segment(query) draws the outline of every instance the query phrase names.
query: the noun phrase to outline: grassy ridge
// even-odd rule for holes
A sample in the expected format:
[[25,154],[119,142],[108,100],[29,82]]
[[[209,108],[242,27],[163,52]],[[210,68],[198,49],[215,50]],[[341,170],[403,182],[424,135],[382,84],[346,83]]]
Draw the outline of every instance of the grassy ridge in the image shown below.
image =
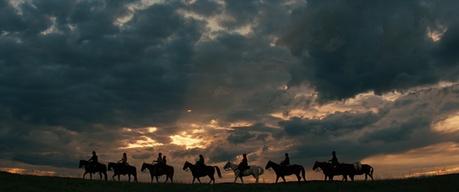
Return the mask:
[[73,178],[47,177],[19,175],[0,172],[0,191],[5,192],[26,192],[45,191],[50,192],[54,191],[91,192],[144,192],[163,191],[167,192],[180,191],[192,192],[211,191],[237,192],[270,191],[283,191],[294,192],[298,191],[327,192],[347,192],[366,191],[377,192],[381,191],[388,192],[418,192],[447,191],[459,191],[459,175],[450,175],[420,178],[411,179],[389,180],[383,180],[368,182],[361,181],[344,183],[340,182],[329,182],[315,181],[298,184],[299,183],[275,184],[218,184],[214,185],[200,184],[190,185],[192,184],[156,184],[117,182],[92,181]]

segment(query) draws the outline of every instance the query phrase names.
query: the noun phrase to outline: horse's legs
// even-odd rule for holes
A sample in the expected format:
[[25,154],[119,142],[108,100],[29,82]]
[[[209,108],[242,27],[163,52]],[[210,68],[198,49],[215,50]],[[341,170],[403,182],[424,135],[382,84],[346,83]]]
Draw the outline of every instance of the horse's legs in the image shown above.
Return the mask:
[[298,181],[299,183],[301,181],[301,177],[299,172],[298,174],[296,174]]
[[373,179],[374,181],[373,177],[372,173],[371,175],[370,173],[369,175],[372,181]]
[[120,174],[118,174],[118,181],[120,181]]
[[90,180],[92,180],[92,173],[90,171],[89,175],[90,173]]
[[157,184],[158,182],[159,184],[159,181],[158,176],[155,176]]
[[192,184],[194,184],[196,178],[194,177],[193,176]]
[[254,173],[253,177],[256,179],[256,183],[258,183],[259,178],[258,174],[256,177]]
[[238,177],[240,178],[242,185],[244,183],[243,178],[243,176]]
[[128,174],[128,182],[132,181],[131,180],[131,174]]
[[285,176],[281,176],[281,177],[283,180],[285,184],[286,182]]
[[276,175],[276,179],[275,183],[278,183],[279,178],[280,177]]
[[85,176],[88,172],[85,171],[83,174],[83,179],[85,179]]
[[198,176],[197,178],[198,181],[201,185],[201,182]]
[[234,181],[235,184],[237,181],[238,176],[236,174]]
[[113,182],[115,179],[116,174],[114,173],[112,177]]
[[366,172],[365,175],[365,181],[367,181],[368,174]]
[[350,175],[351,181],[354,181],[354,175]]

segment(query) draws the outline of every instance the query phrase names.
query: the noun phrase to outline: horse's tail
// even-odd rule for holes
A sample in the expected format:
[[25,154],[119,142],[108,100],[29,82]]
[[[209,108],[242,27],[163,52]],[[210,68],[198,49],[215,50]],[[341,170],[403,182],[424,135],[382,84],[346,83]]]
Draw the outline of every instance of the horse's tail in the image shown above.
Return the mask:
[[222,178],[222,175],[220,170],[218,166],[214,166],[214,167],[216,170],[219,178]]
[[107,166],[105,164],[101,164],[102,166],[101,165],[102,169],[102,173],[104,174],[105,181],[107,181]]
[[374,169],[371,165],[370,168],[370,176],[373,176]]
[[171,182],[173,182],[174,171],[174,167],[170,166],[171,170],[170,168],[171,171],[170,176]]
[[137,177],[137,171],[136,167],[133,167],[133,171],[134,181],[137,182],[138,182]]
[[306,178],[305,173],[306,175],[304,167],[302,165],[301,168],[301,173],[304,180],[305,182],[306,180]]

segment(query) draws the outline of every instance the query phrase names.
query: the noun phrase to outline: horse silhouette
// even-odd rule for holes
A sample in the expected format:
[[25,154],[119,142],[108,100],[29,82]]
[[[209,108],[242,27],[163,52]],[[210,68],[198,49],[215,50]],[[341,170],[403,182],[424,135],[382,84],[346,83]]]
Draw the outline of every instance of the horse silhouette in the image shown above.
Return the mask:
[[151,178],[151,182],[153,182],[153,179],[155,176],[157,184],[159,182],[158,180],[158,176],[166,175],[166,180],[163,182],[166,183],[170,178],[170,182],[173,183],[174,169],[172,166],[166,165],[160,166],[162,165],[155,164],[143,163],[141,169],[142,172],[146,170],[144,169],[148,169],[150,173]]
[[209,183],[215,183],[215,176],[214,178],[215,170],[217,173],[219,178],[223,177],[222,176],[219,167],[215,166],[207,166],[199,167],[187,161],[184,163],[183,170],[186,170],[190,169],[193,177],[192,183],[194,183],[196,179],[197,179],[199,183],[201,183],[200,178],[201,177],[203,177],[208,176],[210,179]]
[[134,178],[134,181],[137,182],[137,176],[136,167],[128,165],[125,165],[121,163],[108,162],[108,169],[110,172],[113,168],[114,173],[112,177],[113,180],[115,180],[115,176],[118,176],[118,181],[120,181],[120,175],[128,175],[128,179],[129,183],[131,179],[131,174]]
[[313,166],[313,170],[315,170],[319,168],[321,169],[324,175],[324,180],[328,180],[333,181],[333,177],[337,175],[342,175],[344,181],[348,181],[347,180],[348,175],[353,182],[354,180],[354,176],[356,175],[360,175],[365,174],[365,180],[367,180],[368,175],[373,181],[373,176],[374,168],[367,164],[362,164],[360,170],[357,170],[353,164],[340,164],[335,167],[330,163],[326,162],[320,162],[316,161]]
[[256,182],[257,184],[259,180],[259,176],[263,174],[264,173],[264,169],[260,166],[252,165],[247,169],[242,172],[242,174],[239,174],[238,165],[230,162],[229,160],[225,165],[224,168],[224,170],[231,170],[234,172],[235,176],[234,183],[236,183],[238,176],[243,184],[243,177],[252,175],[256,180]]
[[86,160],[80,160],[79,164],[79,168],[80,168],[84,167],[85,171],[83,174],[83,179],[85,178],[86,174],[88,174],[89,173],[91,181],[92,179],[92,174],[99,173],[100,179],[102,179],[102,175],[104,175],[104,179],[107,180],[107,168],[105,164],[98,163],[94,164]]
[[290,175],[295,174],[298,180],[298,182],[300,182],[302,177],[306,182],[305,171],[305,170],[303,166],[295,164],[284,166],[278,164],[272,161],[269,161],[266,166],[265,169],[267,169],[272,168],[275,172],[276,176],[276,180],[275,183],[278,183],[279,178],[282,178],[285,183],[286,181],[285,176],[289,176]]

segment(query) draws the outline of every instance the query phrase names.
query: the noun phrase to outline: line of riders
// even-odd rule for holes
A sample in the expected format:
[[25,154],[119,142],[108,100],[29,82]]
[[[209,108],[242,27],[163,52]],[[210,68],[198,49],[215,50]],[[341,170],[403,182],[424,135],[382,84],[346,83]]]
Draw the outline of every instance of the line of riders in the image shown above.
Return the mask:
[[[339,175],[343,176],[343,180],[347,181],[348,175],[353,182],[355,175],[360,175],[364,174],[367,181],[367,175],[373,180],[373,169],[370,165],[357,163],[353,164],[349,164],[339,163],[335,150],[333,151],[331,159],[327,162],[320,162],[316,161],[313,166],[313,170],[322,170],[325,176],[324,180],[333,180],[333,177]],[[281,177],[285,183],[285,176],[292,175],[296,175],[299,182],[303,179],[306,181],[305,170],[303,166],[295,164],[290,164],[290,159],[288,153],[285,153],[284,160],[278,164],[270,160],[265,167],[265,169],[273,169],[276,174],[276,184]],[[197,180],[201,183],[199,178],[207,176],[210,178],[209,183],[215,183],[214,173],[216,173],[221,178],[221,174],[220,169],[216,166],[206,166],[204,157],[201,153],[194,165],[186,160],[182,169],[186,171],[191,171],[193,178],[192,184]],[[254,165],[249,166],[248,162],[247,155],[243,153],[241,162],[238,164],[234,164],[229,161],[225,164],[224,169],[233,171],[235,176],[234,183],[239,178],[243,184],[243,176],[253,176],[258,184],[259,177],[264,171],[262,167]],[[165,183],[169,180],[173,183],[174,168],[167,164],[166,156],[159,152],[157,159],[152,162],[153,164],[143,163],[141,170],[143,173],[147,168],[150,172],[152,183],[154,177],[158,183],[158,176],[166,175]],[[120,181],[120,175],[128,175],[129,181],[131,180],[131,174],[134,178],[134,181],[137,181],[137,172],[134,166],[129,165],[126,153],[123,153],[121,160],[115,163],[112,162],[108,163],[108,170],[114,170],[113,180],[117,176]],[[107,181],[107,166],[98,162],[98,156],[94,150],[90,159],[86,161],[81,159],[79,168],[85,168],[83,179],[89,173],[92,180],[92,174],[99,173],[101,180],[103,175]]]

